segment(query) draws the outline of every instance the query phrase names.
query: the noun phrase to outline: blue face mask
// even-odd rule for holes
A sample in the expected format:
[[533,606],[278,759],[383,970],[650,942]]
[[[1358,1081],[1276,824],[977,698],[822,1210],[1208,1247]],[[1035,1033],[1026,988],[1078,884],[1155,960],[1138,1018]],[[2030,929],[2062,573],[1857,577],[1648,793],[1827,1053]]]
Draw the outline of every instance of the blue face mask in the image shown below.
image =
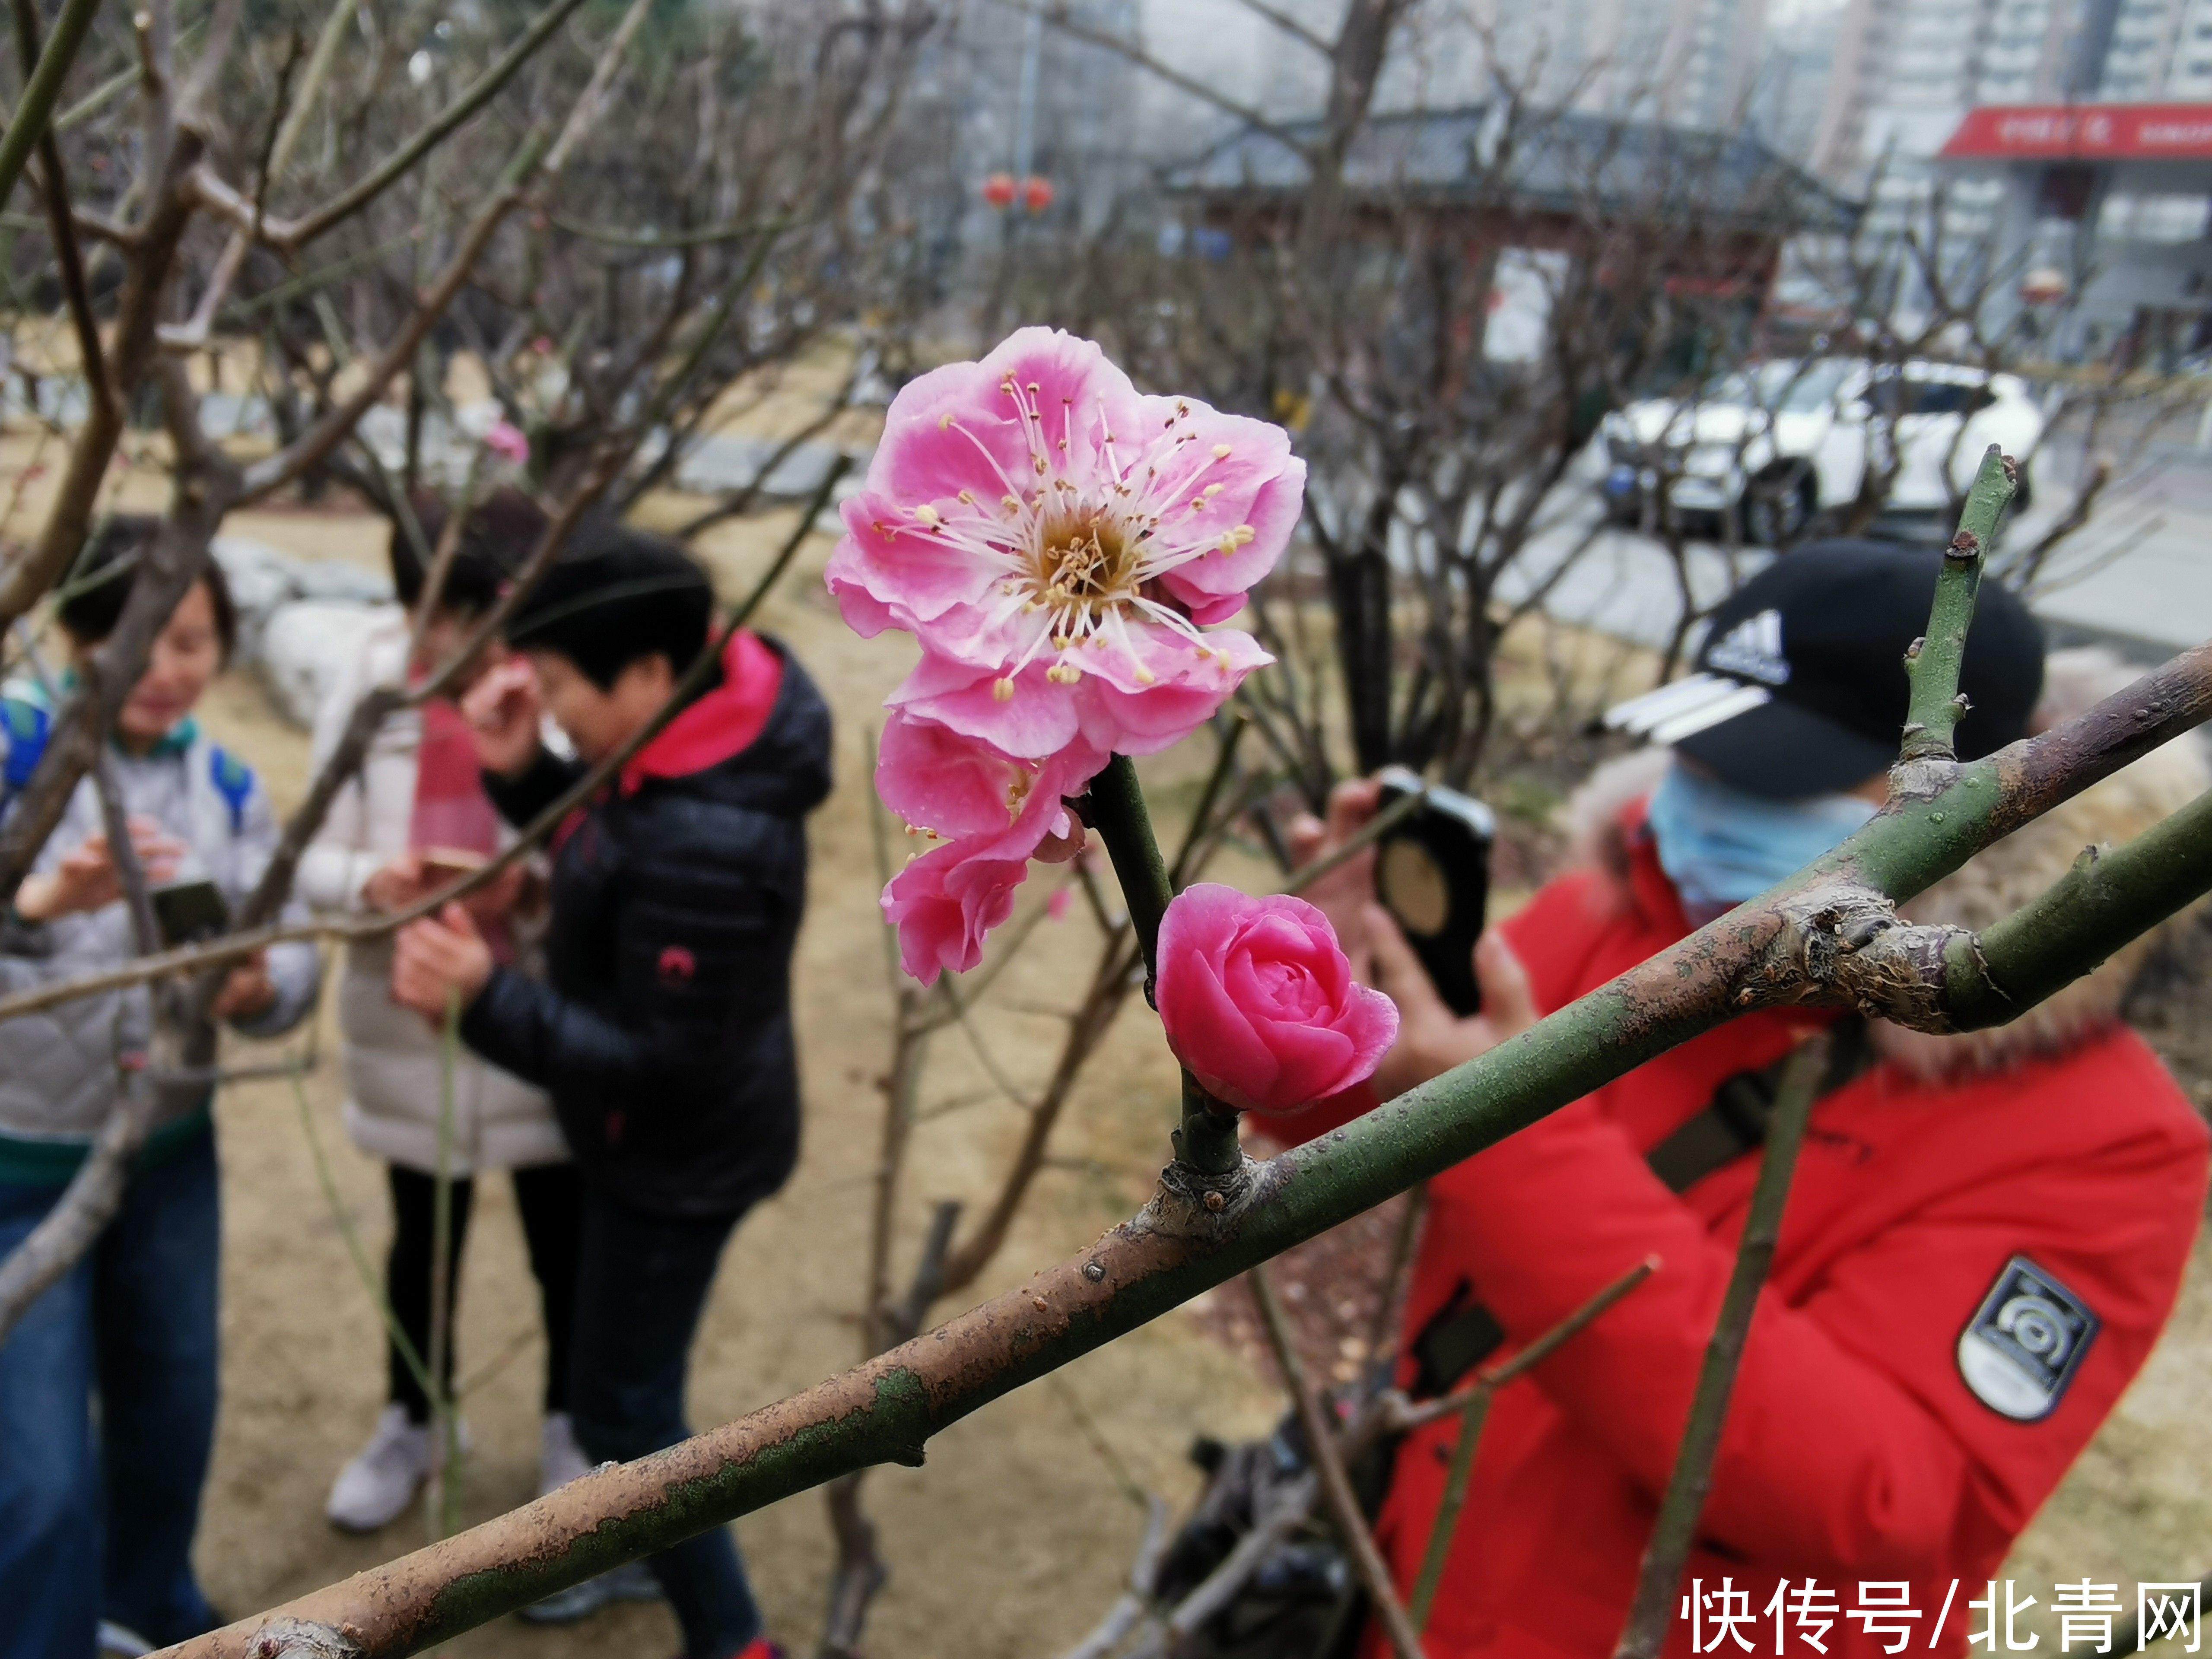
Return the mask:
[[1755,796],[1691,770],[1678,760],[1669,767],[1650,799],[1647,821],[1655,839],[1657,857],[1693,923],[1700,924],[1759,894],[1830,851],[1875,815],[1876,806],[1853,795],[1832,794],[1782,802]]

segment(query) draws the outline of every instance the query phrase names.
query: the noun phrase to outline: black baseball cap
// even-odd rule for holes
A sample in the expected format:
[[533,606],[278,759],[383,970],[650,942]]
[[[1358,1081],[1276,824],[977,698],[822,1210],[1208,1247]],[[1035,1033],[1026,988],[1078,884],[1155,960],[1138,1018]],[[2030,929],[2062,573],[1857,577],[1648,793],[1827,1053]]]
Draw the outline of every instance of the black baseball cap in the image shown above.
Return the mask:
[[[1835,539],[1803,544],[1752,578],[1712,612],[1691,675],[1607,711],[1606,724],[1676,748],[1736,788],[1769,799],[1789,799],[1854,788],[1896,761],[1910,696],[1903,658],[1912,641],[1925,632],[1942,552],[1866,540]],[[2040,626],[2019,596],[1995,581],[1982,582],[1962,665],[1961,688],[1971,702],[1954,738],[1961,760],[1979,758],[2023,736],[2043,684],[2045,643]]]

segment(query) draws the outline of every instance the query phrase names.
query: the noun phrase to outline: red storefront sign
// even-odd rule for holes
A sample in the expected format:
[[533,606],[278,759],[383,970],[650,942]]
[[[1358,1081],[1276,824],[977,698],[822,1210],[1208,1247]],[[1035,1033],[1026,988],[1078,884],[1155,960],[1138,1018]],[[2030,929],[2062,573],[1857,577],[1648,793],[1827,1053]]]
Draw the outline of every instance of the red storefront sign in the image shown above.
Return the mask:
[[2098,160],[2212,159],[2212,104],[2147,104],[1991,106],[1971,110],[1940,154],[1951,159]]

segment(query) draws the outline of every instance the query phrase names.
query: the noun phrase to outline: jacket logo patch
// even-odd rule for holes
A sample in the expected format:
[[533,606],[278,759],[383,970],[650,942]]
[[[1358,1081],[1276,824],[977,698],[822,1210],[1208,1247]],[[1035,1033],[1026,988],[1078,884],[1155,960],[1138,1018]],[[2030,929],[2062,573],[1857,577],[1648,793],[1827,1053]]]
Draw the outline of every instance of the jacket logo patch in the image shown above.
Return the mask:
[[658,975],[665,983],[688,983],[696,974],[696,959],[689,949],[679,945],[672,945],[664,948],[658,959]]
[[2081,1299],[2024,1256],[2015,1255],[2005,1264],[1973,1318],[1957,1340],[1957,1364],[1963,1380],[1978,1400],[2002,1416],[2021,1422],[2038,1421],[2053,1412],[2097,1334],[2100,1322]]

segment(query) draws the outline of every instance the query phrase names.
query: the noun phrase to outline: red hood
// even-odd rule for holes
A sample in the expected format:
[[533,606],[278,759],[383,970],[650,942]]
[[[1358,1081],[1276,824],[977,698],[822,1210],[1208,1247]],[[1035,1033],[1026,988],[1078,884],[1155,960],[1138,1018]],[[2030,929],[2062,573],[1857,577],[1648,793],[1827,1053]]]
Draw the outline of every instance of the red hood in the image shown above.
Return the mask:
[[623,768],[619,786],[622,795],[633,794],[647,779],[682,777],[716,766],[740,753],[760,737],[778,700],[783,673],[783,657],[750,631],[740,629],[729,639],[722,655],[723,684],[693,701]]

